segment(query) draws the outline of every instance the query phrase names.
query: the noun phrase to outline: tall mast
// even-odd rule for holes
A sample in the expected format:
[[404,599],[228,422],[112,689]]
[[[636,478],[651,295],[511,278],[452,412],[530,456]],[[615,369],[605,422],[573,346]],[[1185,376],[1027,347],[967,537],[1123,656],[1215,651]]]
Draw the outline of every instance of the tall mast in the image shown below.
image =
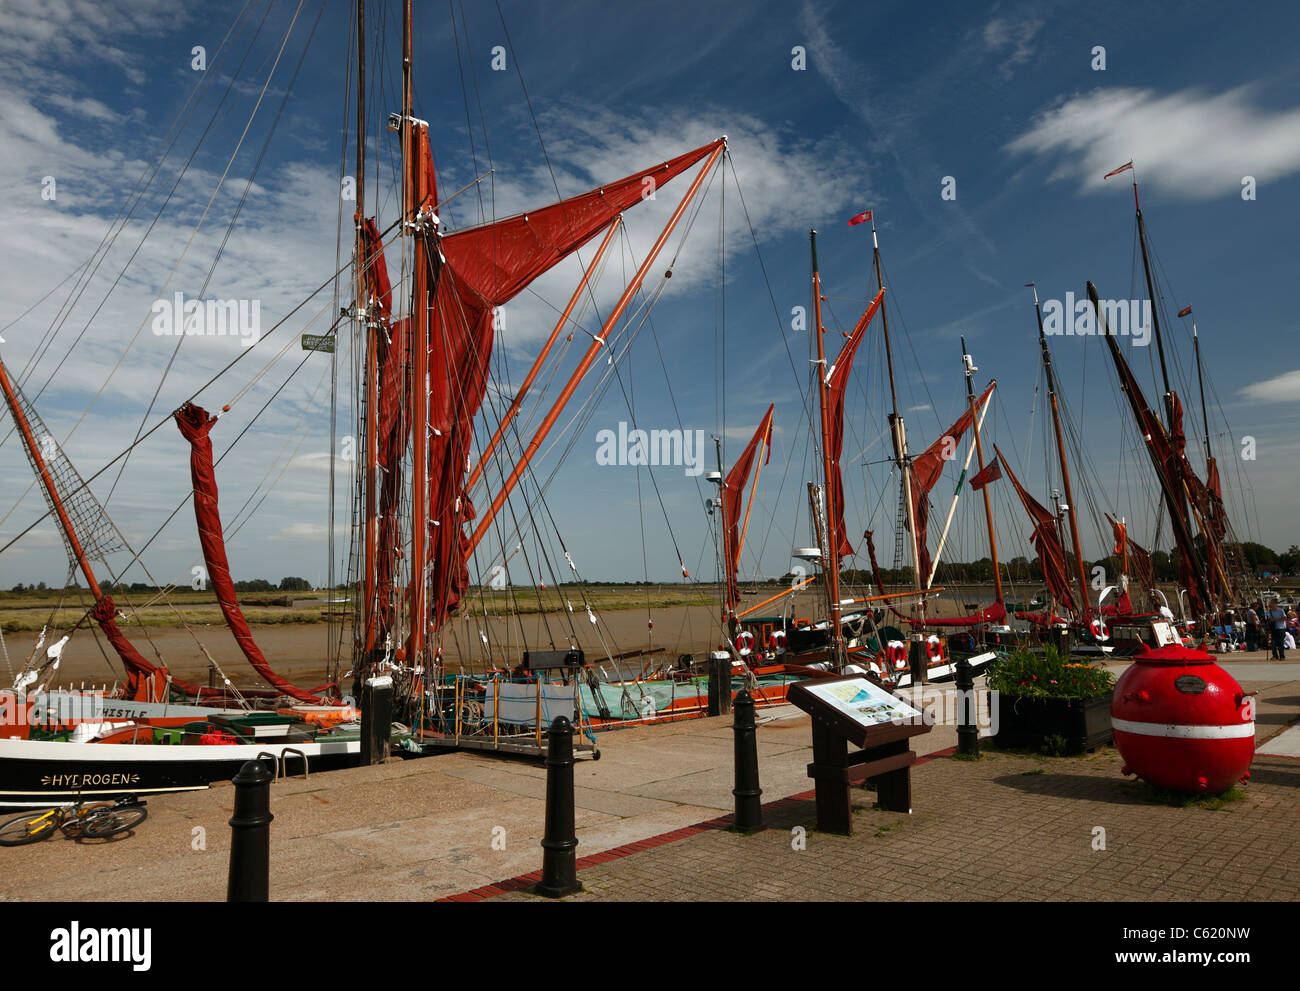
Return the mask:
[[[887,308],[882,300],[881,308],[882,328],[886,353],[891,399],[891,413],[889,418],[896,461],[902,480],[902,492],[910,543],[913,576],[922,618],[924,617],[924,599],[919,595],[923,586],[920,572],[919,549],[913,508],[910,463],[907,446],[905,426],[898,410],[895,377],[887,315]],[[872,216],[873,260],[878,290],[884,289],[877,230],[873,212]]]
[[372,320],[369,310],[366,247],[364,236],[365,202],[366,117],[365,64],[365,0],[357,0],[357,58],[358,64],[356,162],[356,185],[354,289],[354,316],[358,324],[358,338],[364,342],[365,365],[364,404],[365,428],[364,456],[366,460],[364,475],[364,567],[363,640],[366,658],[376,647],[377,590],[375,584],[377,566],[378,412],[378,362],[376,332],[377,323]]
[[1151,309],[1153,330],[1156,341],[1164,389],[1164,399],[1166,410],[1166,425],[1172,430],[1173,404],[1159,317],[1159,310],[1149,258],[1144,222],[1139,200],[1136,178],[1134,176],[1133,187],[1137,224],[1145,277]]
[[827,364],[825,357],[821,313],[821,290],[816,247],[816,230],[811,230],[810,235],[814,321],[815,360],[813,364],[818,383],[823,471],[826,539],[823,552],[823,565],[826,577],[830,625],[828,631],[830,652],[836,670],[840,669],[841,641],[837,509],[831,504],[834,497],[834,469],[829,443],[830,427],[828,399]]
[[1193,341],[1200,401],[1203,423],[1203,433],[1205,454],[1208,472],[1213,463],[1210,444],[1210,436],[1208,424],[1208,410],[1206,404],[1198,333],[1195,320],[1193,317]]
[[1077,524],[1077,509],[1073,495],[1065,448],[1058,400],[1051,357],[1045,335],[1041,308],[1035,284],[1029,283],[1033,290],[1041,355],[1045,373],[1063,486],[1079,585],[1081,607],[1085,617],[1090,610],[1087,580]]
[[[961,339],[966,386],[972,421],[979,471],[983,472],[985,465],[980,430],[980,418],[977,411],[973,386],[973,375],[978,370],[966,350],[966,343],[963,335]],[[995,588],[996,601],[1002,603],[1003,595],[989,493],[987,483],[981,489],[985,511]]]
[[412,90],[413,0],[405,0],[403,24],[403,162],[405,175],[404,202],[404,227],[412,239],[412,300],[410,316],[413,449],[411,516],[410,602],[408,665],[421,666],[428,621],[427,614],[428,464],[428,398],[427,365],[429,347],[428,306],[429,302],[428,255],[425,238],[416,221],[417,197],[415,172],[417,125],[413,117]]

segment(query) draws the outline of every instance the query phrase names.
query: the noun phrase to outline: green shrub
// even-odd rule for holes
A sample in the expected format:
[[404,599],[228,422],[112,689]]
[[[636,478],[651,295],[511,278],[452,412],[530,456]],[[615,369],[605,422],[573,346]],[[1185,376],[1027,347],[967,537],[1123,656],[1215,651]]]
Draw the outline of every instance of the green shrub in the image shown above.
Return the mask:
[[1024,648],[995,661],[988,667],[987,688],[1009,695],[1044,697],[1089,698],[1101,696],[1113,688],[1116,676],[1104,669],[1080,662],[1071,662],[1067,656],[1062,656],[1055,646],[1048,644],[1040,654]]

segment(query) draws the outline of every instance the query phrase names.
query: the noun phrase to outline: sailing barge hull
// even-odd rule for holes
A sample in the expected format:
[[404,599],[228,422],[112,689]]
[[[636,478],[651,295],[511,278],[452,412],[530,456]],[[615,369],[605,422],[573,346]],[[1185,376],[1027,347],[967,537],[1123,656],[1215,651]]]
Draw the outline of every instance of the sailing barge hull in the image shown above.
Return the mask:
[[140,745],[4,739],[0,741],[0,809],[55,806],[80,800],[93,801],[109,800],[126,795],[154,795],[201,790],[216,782],[231,780],[246,762],[270,755],[289,772],[296,773],[304,761],[311,772],[329,770],[358,765],[360,754],[360,739],[290,743]]

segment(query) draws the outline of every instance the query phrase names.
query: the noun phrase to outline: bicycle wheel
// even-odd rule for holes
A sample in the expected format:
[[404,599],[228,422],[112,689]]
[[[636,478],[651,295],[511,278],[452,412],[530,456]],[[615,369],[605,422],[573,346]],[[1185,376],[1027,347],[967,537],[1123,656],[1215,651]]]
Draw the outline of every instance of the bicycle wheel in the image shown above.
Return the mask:
[[53,834],[57,826],[56,817],[48,812],[32,813],[10,819],[0,826],[0,846],[16,846],[35,842],[47,838]]
[[147,818],[147,809],[139,806],[127,806],[108,810],[94,815],[83,822],[82,836],[93,838],[104,838],[131,830]]

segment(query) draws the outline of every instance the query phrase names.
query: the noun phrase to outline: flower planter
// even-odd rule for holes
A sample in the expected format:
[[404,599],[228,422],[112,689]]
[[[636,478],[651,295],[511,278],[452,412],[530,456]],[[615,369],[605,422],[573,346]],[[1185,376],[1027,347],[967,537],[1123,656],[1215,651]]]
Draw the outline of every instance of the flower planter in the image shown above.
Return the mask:
[[1067,755],[1076,755],[1110,742],[1113,738],[1110,716],[1110,709],[1113,692],[1108,691],[1103,695],[1087,699],[1023,696],[994,693],[989,694],[990,716],[997,728],[994,740],[1001,746],[1041,750],[1048,737],[1057,736],[1065,738]]

